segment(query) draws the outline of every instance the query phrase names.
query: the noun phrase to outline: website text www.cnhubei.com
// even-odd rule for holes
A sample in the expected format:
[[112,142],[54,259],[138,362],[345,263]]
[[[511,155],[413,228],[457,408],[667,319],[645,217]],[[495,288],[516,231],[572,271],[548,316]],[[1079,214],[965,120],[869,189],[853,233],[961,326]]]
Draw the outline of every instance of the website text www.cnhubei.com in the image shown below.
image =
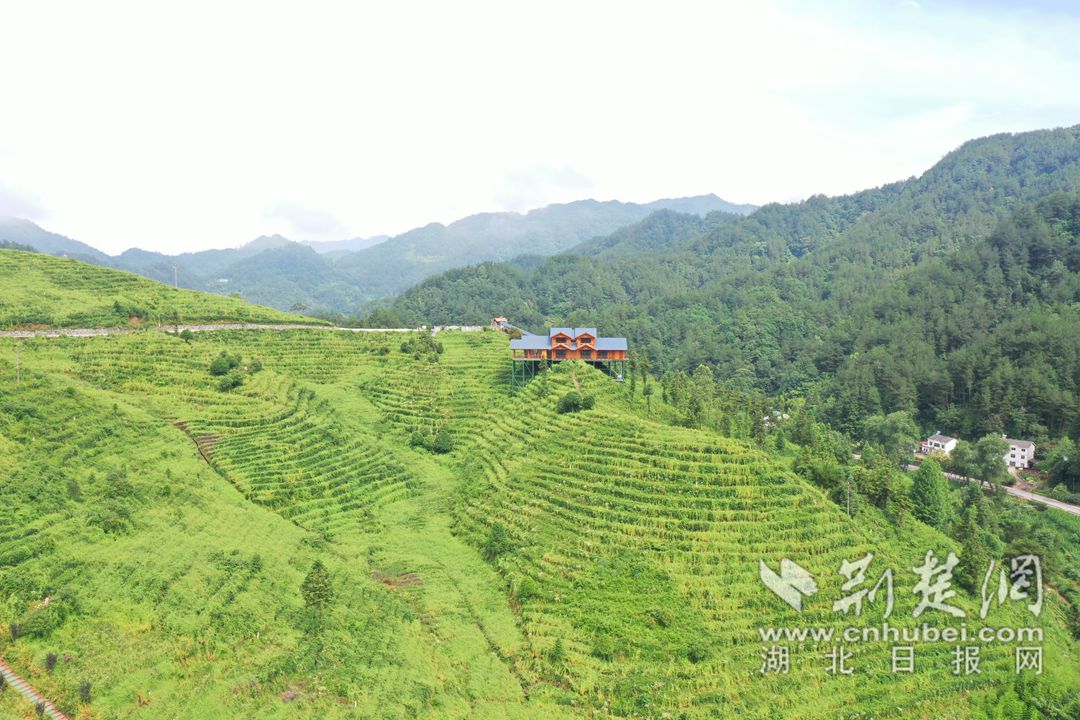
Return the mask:
[[992,627],[988,626],[969,628],[967,624],[940,626],[925,623],[908,627],[898,627],[884,621],[880,625],[837,627],[815,626],[781,626],[759,627],[758,631],[761,641],[768,643],[786,642],[791,643],[827,643],[838,641],[850,644],[882,642],[927,643],[938,643],[977,642],[983,644],[1024,642],[1042,642],[1044,630],[1040,627]]

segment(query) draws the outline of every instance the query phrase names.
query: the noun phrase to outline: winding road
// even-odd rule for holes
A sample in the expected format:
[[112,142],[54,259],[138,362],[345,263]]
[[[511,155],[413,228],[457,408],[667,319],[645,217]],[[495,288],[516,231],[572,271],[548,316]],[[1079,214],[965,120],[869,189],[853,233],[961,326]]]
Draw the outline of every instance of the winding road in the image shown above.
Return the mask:
[[[1009,486],[1002,486],[1010,496],[1020,499],[1041,504],[1075,515],[1080,516],[1080,506],[1074,505],[1025,490]],[[944,471],[944,474],[948,479],[958,483],[965,484],[973,479]],[[918,470],[918,465],[910,464],[906,467],[910,471]]]

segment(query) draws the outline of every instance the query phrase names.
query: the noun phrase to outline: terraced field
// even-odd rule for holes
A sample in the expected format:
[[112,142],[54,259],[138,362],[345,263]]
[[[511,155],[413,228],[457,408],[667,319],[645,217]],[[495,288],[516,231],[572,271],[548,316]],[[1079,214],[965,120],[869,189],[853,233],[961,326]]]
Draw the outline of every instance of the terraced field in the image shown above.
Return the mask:
[[[12,347],[0,349],[0,470],[13,480],[0,487],[0,622],[34,625],[44,597],[76,598],[53,628],[0,643],[0,654],[64,708],[102,717],[434,718],[970,716],[966,699],[1011,680],[1012,653],[988,647],[979,676],[951,676],[949,646],[925,648],[926,671],[897,680],[881,643],[855,647],[855,678],[826,675],[821,643],[808,643],[795,655],[790,675],[762,675],[759,625],[837,624],[830,605],[839,595],[841,561],[875,552],[871,574],[892,566],[897,574],[896,625],[912,624],[911,569],[928,547],[944,554],[953,544],[920,524],[897,533],[868,515],[856,522],[762,453],[734,440],[656,422],[626,403],[625,387],[590,369],[565,365],[543,375],[512,399],[508,393],[506,339],[495,333],[444,333],[437,359],[401,351],[402,334],[225,331],[200,334],[189,343],[158,332],[95,338],[38,338],[20,341],[24,383],[14,384]],[[781,557],[793,558],[820,578],[823,589],[797,618],[757,577],[759,558],[776,568]],[[305,628],[299,584],[315,557],[330,567],[336,595],[332,625],[316,641]],[[1075,649],[1056,630],[1047,642],[1047,675],[1067,684],[1076,676]],[[208,367],[221,351],[241,356],[242,385],[223,391]],[[453,451],[440,455],[409,445],[412,434],[444,430],[453,438]],[[595,409],[560,415],[556,401],[571,388],[596,396]],[[52,674],[41,666],[48,651],[72,655]],[[77,687],[86,678],[94,685],[94,700],[82,708]],[[2,714],[31,712],[0,693]],[[851,624],[877,623],[881,613],[872,611]],[[1024,616],[1007,610],[998,620],[1021,623]]]
[[252,305],[241,300],[187,290],[178,290],[130,273],[43,254],[4,249],[0,249],[0,287],[5,288],[0,298],[0,328],[49,326],[54,327],[112,327],[143,323],[196,322],[234,321],[243,322],[278,322],[311,324],[319,321],[265,307]]
[[[826,674],[826,643],[809,643],[794,660],[790,674],[763,677],[758,626],[838,625],[831,603],[840,597],[840,563],[876,553],[870,573],[895,568],[898,598],[891,624],[912,627],[914,568],[927,548],[943,554],[956,547],[946,538],[913,526],[905,537],[888,537],[889,529],[851,522],[832,502],[745,446],[700,432],[659,426],[628,414],[606,378],[595,372],[563,366],[534,383],[522,394],[520,404],[490,419],[465,464],[466,489],[458,514],[463,533],[482,549],[495,523],[507,529],[513,550],[495,560],[517,593],[517,613],[547,679],[567,684],[596,707],[624,716],[670,713],[687,717],[842,717],[853,708],[877,708],[872,714],[944,716],[959,693],[997,685],[1012,673],[1012,648],[983,648],[979,677],[951,675],[952,646],[943,643],[919,648],[922,667],[933,669],[905,681],[891,673],[891,646],[881,643],[854,646],[858,680]],[[794,559],[818,577],[834,580],[798,618],[763,587],[757,573],[760,558],[777,567],[781,556]],[[602,398],[593,412],[559,415],[552,399],[577,386]],[[882,619],[880,608],[849,624],[863,626]],[[971,626],[978,625],[976,606],[962,599],[956,602],[967,610]],[[998,623],[1031,622],[1019,613],[996,618]]]

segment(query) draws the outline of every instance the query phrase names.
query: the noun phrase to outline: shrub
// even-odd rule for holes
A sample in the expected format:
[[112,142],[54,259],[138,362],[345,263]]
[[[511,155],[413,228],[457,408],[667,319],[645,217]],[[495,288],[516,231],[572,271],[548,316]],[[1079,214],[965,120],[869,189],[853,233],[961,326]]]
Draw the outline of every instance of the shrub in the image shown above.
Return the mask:
[[218,390],[222,392],[226,392],[243,384],[244,380],[243,373],[237,370],[233,370],[221,379],[218,385]]
[[189,329],[185,329],[179,333],[179,338],[183,340],[185,343],[190,344],[194,339],[194,333]]
[[56,654],[51,652],[46,655],[45,659],[44,664],[46,671],[51,673],[55,668],[58,658]]
[[264,368],[259,358],[255,357],[251,361],[248,366],[248,372],[252,374],[259,372]]
[[560,398],[558,405],[558,411],[561,413],[575,412],[581,409],[582,403],[582,397],[577,391],[569,391]]
[[121,534],[127,532],[131,526],[131,513],[120,501],[114,498],[108,498],[87,513],[87,524],[98,527],[107,534]]
[[426,433],[419,431],[414,431],[410,436],[409,442],[410,446],[423,448],[433,453],[440,454],[445,454],[453,451],[454,447],[453,438],[449,431],[444,427],[434,433]]
[[591,651],[593,656],[603,660],[610,661],[614,659],[618,653],[618,644],[616,638],[612,635],[608,633],[604,633],[597,636],[594,640],[593,646]]
[[525,577],[520,580],[517,586],[515,593],[518,601],[525,601],[539,596],[540,592],[540,586],[532,577]]
[[221,351],[217,357],[210,363],[209,370],[210,374],[216,376],[223,376],[227,374],[232,370],[240,367],[242,363],[242,357],[239,355],[230,355],[225,351]]
[[80,684],[79,691],[80,700],[84,704],[89,704],[91,701],[91,685],[88,681],[84,681]]
[[316,559],[301,586],[301,593],[307,607],[320,613],[333,602],[334,595],[331,578],[327,569],[321,561]]
[[691,644],[687,651],[687,657],[692,663],[697,664],[704,661],[708,658],[709,652],[708,646],[703,642],[699,641]]
[[651,624],[664,628],[669,627],[674,623],[674,614],[670,609],[662,608],[649,610],[646,614],[647,621]]
[[433,336],[427,332],[418,332],[402,343],[400,347],[402,353],[407,354],[412,354],[415,359],[420,360],[426,356],[429,362],[437,362],[439,354],[443,353],[444,349],[443,345],[435,340]]
[[560,398],[558,405],[558,412],[563,413],[577,412],[581,410],[587,410],[595,407],[595,397],[591,395],[582,396],[581,394],[575,391],[569,391]]
[[482,550],[484,555],[488,560],[492,561],[512,550],[512,542],[509,532],[505,526],[499,522],[495,522],[491,527],[488,536],[483,545]]
[[441,428],[432,438],[430,444],[430,450],[435,453],[440,454],[445,454],[453,451],[453,439],[450,433],[446,428]]

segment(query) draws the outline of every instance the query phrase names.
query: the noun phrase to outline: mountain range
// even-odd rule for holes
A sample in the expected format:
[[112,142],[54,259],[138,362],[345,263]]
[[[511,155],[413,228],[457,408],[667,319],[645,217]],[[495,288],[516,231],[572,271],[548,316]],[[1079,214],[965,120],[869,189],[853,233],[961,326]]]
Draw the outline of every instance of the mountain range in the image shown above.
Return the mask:
[[549,326],[593,326],[624,334],[658,372],[689,372],[702,365],[731,387],[777,395],[801,393],[832,426],[856,435],[867,416],[909,411],[921,425],[965,436],[1007,432],[1019,437],[1048,438],[1080,432],[1080,194],[1080,126],[1068,128],[992,136],[967,142],[920,176],[843,197],[815,196],[801,203],[767,205],[746,217],[694,217],[666,211],[538,262],[482,263],[430,277],[372,314],[378,325],[472,323],[500,314],[533,331]]
[[168,255],[135,247],[113,257],[83,242],[47,231],[29,220],[0,217],[0,241],[27,246],[48,254],[61,255],[135,273],[171,285],[223,294],[236,294],[252,302],[277,308],[340,316],[355,314],[364,303],[399,293],[430,276],[457,266],[484,261],[504,261],[526,254],[542,257],[566,250],[593,237],[603,236],[659,210],[675,210],[702,216],[716,214],[734,217],[754,211],[755,206],[731,204],[713,195],[660,200],[644,204],[588,200],[553,205],[523,213],[481,213],[444,225],[435,222],[393,237],[380,236],[329,242],[295,242],[280,235],[263,236],[239,247]]

